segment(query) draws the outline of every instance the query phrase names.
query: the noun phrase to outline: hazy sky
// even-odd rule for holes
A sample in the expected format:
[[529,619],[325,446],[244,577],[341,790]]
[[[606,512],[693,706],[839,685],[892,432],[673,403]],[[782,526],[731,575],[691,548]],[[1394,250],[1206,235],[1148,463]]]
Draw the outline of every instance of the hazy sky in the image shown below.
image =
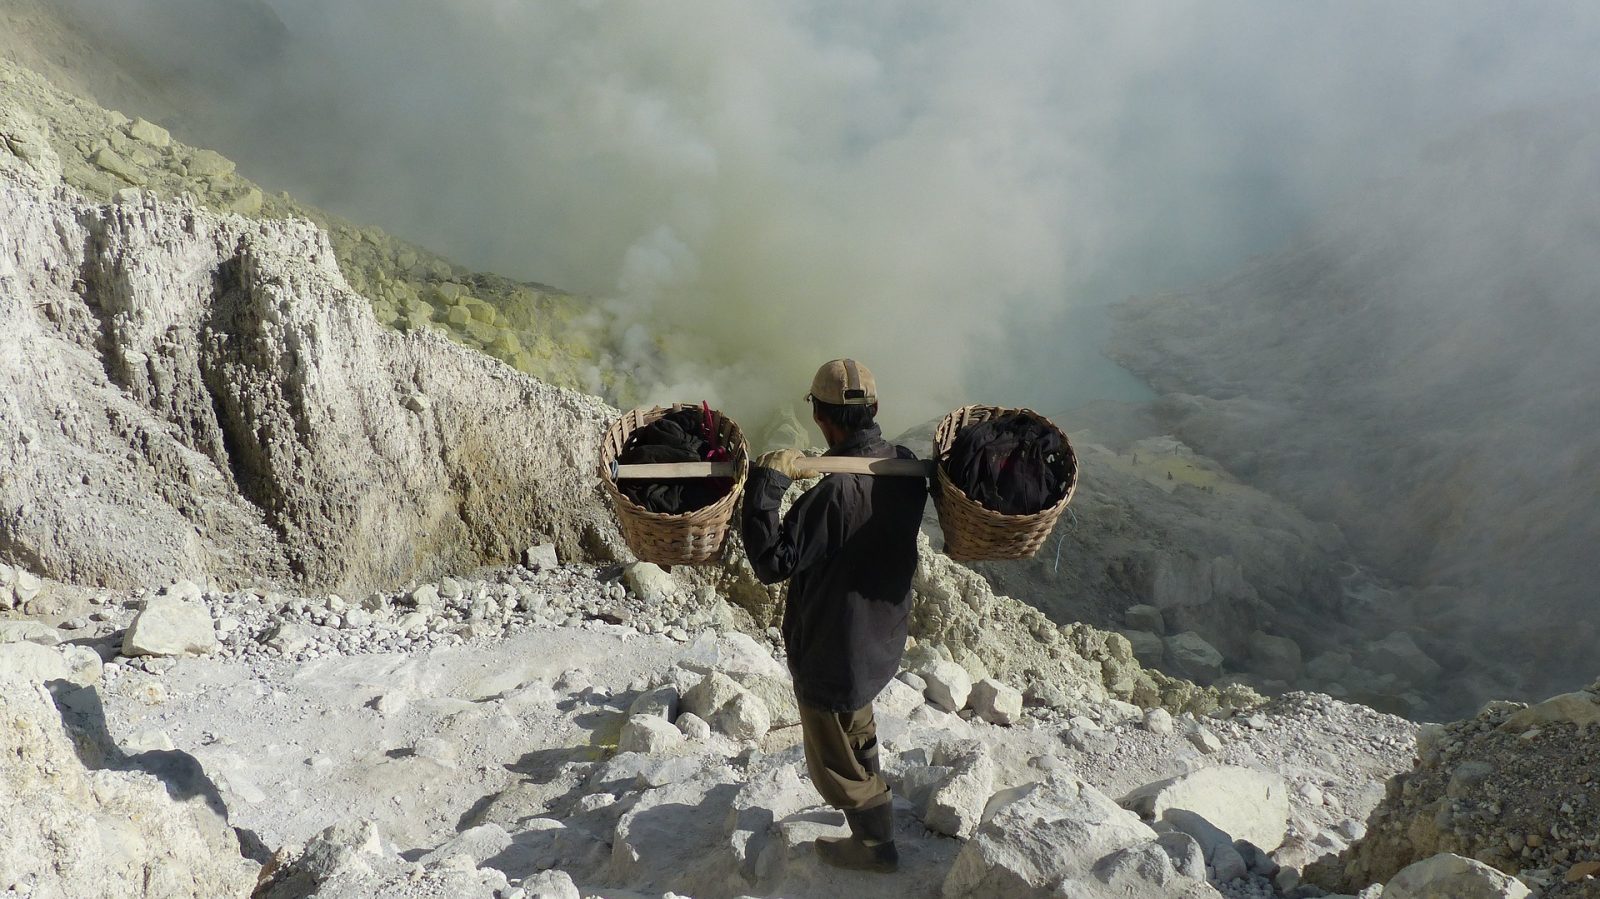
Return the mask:
[[[673,394],[710,395],[744,411],[802,392],[817,361],[848,353],[873,366],[902,424],[974,399],[1056,406],[1120,387],[1097,365],[1098,318],[1070,311],[1219,274],[1279,241],[1354,185],[1406,167],[1418,146],[1499,110],[1569,99],[1594,89],[1600,4],[1431,2],[800,2],[526,2],[507,0],[270,0],[289,36],[275,62],[233,79],[225,126],[209,126],[250,175],[358,219],[376,222],[473,265],[615,300],[639,356],[663,323],[700,341],[661,375]],[[225,39],[165,28],[153,53],[225,72],[240,58]],[[194,0],[114,0],[130,23],[139,4],[172,9]],[[174,19],[216,28],[217,15]]]

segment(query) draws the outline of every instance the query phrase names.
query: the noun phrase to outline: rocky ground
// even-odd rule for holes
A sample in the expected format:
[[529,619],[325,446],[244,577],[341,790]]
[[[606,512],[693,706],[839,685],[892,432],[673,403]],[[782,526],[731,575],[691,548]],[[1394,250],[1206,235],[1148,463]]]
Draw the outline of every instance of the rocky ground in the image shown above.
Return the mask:
[[[69,671],[79,686],[57,698],[68,728],[107,768],[169,778],[176,768],[202,772],[210,804],[240,833],[243,854],[267,864],[265,895],[532,895],[567,877],[587,896],[828,895],[874,882],[817,867],[808,841],[842,831],[842,817],[817,805],[799,756],[797,719],[780,652],[769,642],[724,629],[729,609],[647,564],[614,571],[556,563],[548,546],[523,565],[356,599],[208,592],[183,581],[147,594],[98,592],[74,597],[59,628],[16,618],[0,624],[1,663],[45,679]],[[883,885],[895,895],[990,895],[1000,887],[1045,890],[1062,878],[1084,878],[1084,890],[1134,884],[1142,895],[1203,895],[1208,877],[1230,895],[1279,895],[1312,857],[1346,847],[1381,794],[1381,782],[1411,756],[1414,726],[1357,706],[1299,693],[1252,712],[1175,716],[1113,700],[1075,699],[1059,709],[1024,701],[1021,689],[954,664],[934,646],[920,643],[908,653],[908,668],[878,701],[886,764],[896,791],[904,870]],[[1018,840],[1020,824],[1041,817],[1062,832],[1094,837],[1074,855],[1042,855]],[[1276,855],[1271,859],[1176,817],[1170,808],[1191,808]],[[54,888],[50,874],[14,872],[6,887]],[[1259,789],[1261,808],[1237,799]]]

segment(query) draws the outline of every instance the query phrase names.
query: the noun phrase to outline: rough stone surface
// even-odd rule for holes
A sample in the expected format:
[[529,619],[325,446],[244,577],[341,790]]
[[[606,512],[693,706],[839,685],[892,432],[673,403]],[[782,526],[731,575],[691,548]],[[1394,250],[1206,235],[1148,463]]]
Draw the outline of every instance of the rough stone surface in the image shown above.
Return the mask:
[[1445,853],[1415,863],[1398,872],[1384,887],[1380,899],[1522,899],[1531,895],[1529,888],[1512,877],[1474,860]]
[[651,715],[632,716],[622,727],[618,742],[618,751],[628,752],[667,753],[681,745],[685,735],[665,718]]
[[971,676],[959,665],[953,662],[942,660],[937,660],[918,670],[918,674],[927,682],[926,695],[930,702],[948,711],[958,711],[965,708],[972,688]]
[[967,701],[977,717],[992,724],[1008,726],[1020,719],[1023,708],[1023,701],[1021,692],[990,677],[975,683]]
[[963,839],[971,836],[980,823],[994,786],[994,763],[989,754],[982,749],[969,751],[949,760],[944,767],[950,768],[950,775],[930,790],[922,815],[924,824],[934,832]]
[[1139,865],[1123,853],[1156,844],[1156,834],[1133,814],[1072,775],[1060,773],[1045,781],[1012,790],[961,850],[944,883],[941,894],[947,899],[1066,896],[1101,897],[1134,895],[1153,897],[1196,897],[1217,895],[1203,883],[1174,869],[1166,852],[1143,856],[1144,860],[1168,859],[1164,866]]
[[1543,705],[1552,719],[1585,709],[1588,695],[1600,690],[1599,682],[1570,699],[1571,693],[1531,707],[1506,702],[1490,703],[1476,717],[1429,728],[1419,744],[1414,767],[1389,781],[1383,800],[1356,833],[1359,838],[1339,856],[1306,868],[1306,880],[1331,889],[1355,890],[1368,883],[1387,882],[1403,868],[1445,853],[1481,862],[1505,874],[1523,876],[1549,897],[1579,896],[1578,887],[1560,884],[1559,872],[1574,864],[1599,860],[1600,804],[1595,801],[1596,770],[1600,770],[1600,727],[1555,719],[1531,725],[1528,712]]
[[243,858],[235,834],[204,793],[180,787],[175,798],[168,786],[182,783],[178,771],[160,768],[94,769],[85,766],[48,691],[42,685],[22,680],[0,665],[0,835],[0,869],[8,885],[27,884],[35,896],[178,897],[247,897],[255,886],[258,865]]
[[651,603],[663,603],[669,600],[680,588],[674,577],[659,566],[649,562],[636,562],[624,568],[623,579],[628,589],[641,598]]
[[1234,766],[1215,766],[1145,785],[1120,799],[1122,805],[1153,821],[1163,820],[1171,809],[1182,809],[1201,816],[1235,840],[1246,840],[1266,850],[1276,849],[1285,838],[1289,805],[1287,789],[1283,778],[1277,774]]
[[[590,398],[543,385],[425,330],[401,334],[383,326],[343,279],[324,234],[304,222],[253,223],[174,202],[95,206],[66,191],[28,186],[0,172],[0,204],[8,213],[0,246],[0,468],[16,474],[0,484],[0,505],[25,511],[4,521],[6,539],[56,580],[135,586],[188,576],[217,584],[300,581],[355,593],[428,573],[511,559],[537,531],[576,556],[615,544],[615,529],[589,474],[601,431],[614,412]],[[437,400],[426,417],[406,409],[403,400],[419,387]]]
[[1201,683],[1209,683],[1221,675],[1223,660],[1221,653],[1202,637],[1193,631],[1187,631],[1168,637],[1163,640],[1166,660],[1186,675]]
[[134,619],[123,640],[122,651],[125,656],[172,656],[188,654],[202,654],[212,651],[217,644],[213,620],[204,605],[172,596],[159,596],[151,599]]

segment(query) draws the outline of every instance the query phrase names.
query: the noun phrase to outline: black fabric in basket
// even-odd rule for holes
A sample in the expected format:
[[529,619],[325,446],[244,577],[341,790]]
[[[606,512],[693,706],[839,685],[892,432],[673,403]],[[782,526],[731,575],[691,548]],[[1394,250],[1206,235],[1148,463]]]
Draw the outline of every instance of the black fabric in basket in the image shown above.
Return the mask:
[[[619,464],[646,464],[707,461],[717,455],[715,446],[705,439],[704,417],[700,409],[691,407],[667,413],[659,419],[634,431],[629,437],[617,460]],[[629,499],[650,511],[667,514],[682,514],[710,505],[728,493],[733,482],[726,478],[682,478],[657,480],[629,479],[619,481],[618,487]]]
[[1062,439],[1058,431],[1042,418],[1027,413],[1008,413],[963,428],[957,435],[943,462],[946,474],[968,497],[986,508],[1007,515],[1034,514],[1050,508],[1062,499],[1069,485]]

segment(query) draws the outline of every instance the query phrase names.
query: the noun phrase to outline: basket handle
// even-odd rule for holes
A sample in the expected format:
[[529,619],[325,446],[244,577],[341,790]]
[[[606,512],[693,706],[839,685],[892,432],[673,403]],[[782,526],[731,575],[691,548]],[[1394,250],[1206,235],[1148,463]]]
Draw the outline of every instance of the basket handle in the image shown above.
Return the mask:
[[[930,477],[934,475],[936,462],[908,459],[882,459],[858,457],[807,457],[802,462],[803,467],[825,474],[841,473],[899,477]],[[613,479],[659,479],[709,477],[733,477],[738,474],[740,462],[684,462],[670,463],[612,465]]]

